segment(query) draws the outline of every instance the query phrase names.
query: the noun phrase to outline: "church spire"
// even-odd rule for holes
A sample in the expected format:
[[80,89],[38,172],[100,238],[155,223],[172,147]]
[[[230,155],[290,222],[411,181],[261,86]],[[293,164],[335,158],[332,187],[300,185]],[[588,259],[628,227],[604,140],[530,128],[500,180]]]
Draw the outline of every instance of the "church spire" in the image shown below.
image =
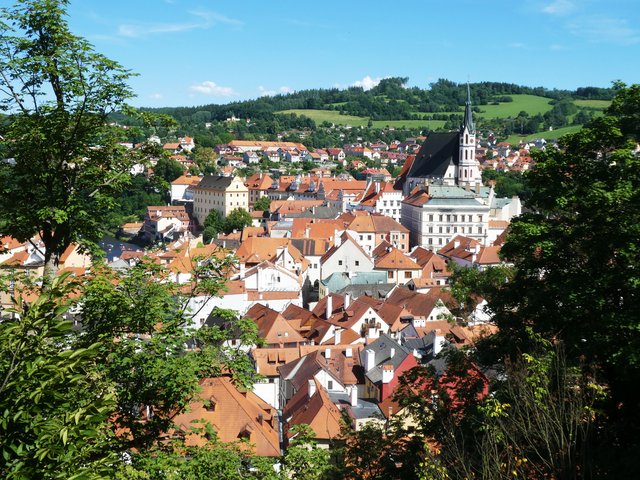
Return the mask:
[[475,127],[473,121],[471,104],[470,91],[470,87],[468,82],[467,84],[467,96],[466,105],[463,124],[463,130],[467,129],[469,133],[475,133]]

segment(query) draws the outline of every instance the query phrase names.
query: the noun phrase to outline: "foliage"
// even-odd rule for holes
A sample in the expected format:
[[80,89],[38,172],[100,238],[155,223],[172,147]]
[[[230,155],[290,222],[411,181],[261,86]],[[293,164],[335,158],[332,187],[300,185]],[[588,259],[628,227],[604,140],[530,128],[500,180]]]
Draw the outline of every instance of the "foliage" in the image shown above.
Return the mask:
[[[203,327],[197,330],[191,330],[187,302],[194,295],[215,296],[224,285],[224,271],[229,268],[229,260],[210,259],[205,262],[196,260],[193,269],[193,280],[188,289],[168,281],[168,272],[150,262],[143,262],[123,276],[113,272],[102,272],[85,286],[82,298],[82,316],[86,329],[80,340],[84,343],[99,343],[101,361],[98,367],[102,375],[118,386],[116,393],[118,412],[114,424],[127,434],[120,437],[124,448],[147,449],[154,445],[171,426],[173,417],[184,410],[199,388],[198,383],[201,378],[218,376],[225,372],[232,374],[236,383],[245,387],[253,382],[256,375],[249,359],[242,349],[247,345],[259,345],[257,327],[250,321],[237,321],[233,330],[223,330],[218,327]],[[232,348],[225,343],[232,338],[238,338],[242,341]]]
[[217,238],[218,233],[224,230],[224,226],[225,220],[217,210],[212,209],[207,216],[204,223],[203,240],[205,243],[209,243],[213,239]]
[[2,146],[5,156],[15,158],[15,164],[4,163],[0,176],[11,177],[11,182],[4,181],[0,191],[0,209],[4,218],[4,231],[24,242],[39,232],[45,247],[44,255],[49,279],[54,271],[59,257],[71,242],[80,241],[86,244],[99,239],[102,231],[102,217],[113,203],[113,198],[126,182],[132,161],[118,143],[123,137],[122,131],[108,125],[107,116],[132,94],[126,83],[130,73],[118,64],[95,52],[88,42],[70,33],[66,19],[66,1],[31,0],[2,10],[2,24],[0,57],[2,108],[9,113],[9,121],[1,124]]
[[282,461],[282,477],[298,480],[315,480],[325,478],[331,468],[329,451],[318,447],[314,439],[315,434],[311,428],[305,424],[293,426],[290,431],[293,435]]
[[271,203],[271,199],[267,196],[262,196],[255,202],[253,208],[257,211],[268,211]]
[[169,156],[161,155],[157,162],[153,168],[154,175],[161,178],[169,184],[174,180],[184,174],[184,167],[178,162],[168,157]]
[[420,465],[429,456],[423,437],[413,436],[404,424],[401,418],[393,418],[385,423],[378,421],[371,421],[363,425],[356,431],[350,426],[351,421],[346,421],[342,431],[340,440],[342,444],[339,454],[338,468],[336,473],[339,478],[354,480],[359,479],[390,479],[404,478],[408,480],[420,478]]
[[[640,191],[640,159],[634,151],[640,134],[640,86],[620,88],[605,116],[595,119],[581,131],[563,138],[558,149],[549,148],[534,154],[537,167],[526,176],[532,194],[527,206],[533,209],[513,221],[502,254],[515,264],[515,274],[489,302],[500,333],[479,349],[486,361],[519,358],[522,354],[534,351],[537,337],[563,344],[568,368],[588,366],[600,383],[606,385],[610,393],[607,401],[601,400],[598,405],[604,413],[601,419],[609,419],[599,451],[610,452],[598,458],[599,468],[627,477],[638,471],[633,460],[640,420],[636,390],[640,381],[639,286]],[[612,463],[613,443],[618,461]]]
[[233,231],[241,231],[244,227],[252,225],[252,218],[249,212],[242,208],[237,208],[230,212],[224,220],[223,229],[224,233],[230,233]]
[[50,290],[44,293],[30,305],[18,299],[13,311],[3,313],[8,316],[0,322],[0,425],[0,449],[2,453],[0,477],[10,479],[34,478],[53,479],[73,479],[108,478],[114,463],[119,461],[110,438],[108,419],[115,406],[114,388],[96,368],[99,360],[99,343],[90,343],[82,348],[72,348],[72,323],[64,318],[68,313],[69,304],[65,299],[72,291],[64,276],[54,281]]

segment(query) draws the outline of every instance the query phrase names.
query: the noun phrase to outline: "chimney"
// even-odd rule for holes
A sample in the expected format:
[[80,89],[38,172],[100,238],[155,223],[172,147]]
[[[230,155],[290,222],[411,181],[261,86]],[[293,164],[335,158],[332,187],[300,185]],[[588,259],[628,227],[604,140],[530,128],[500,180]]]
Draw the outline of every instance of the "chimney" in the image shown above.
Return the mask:
[[393,380],[394,376],[394,366],[390,364],[386,364],[388,365],[383,365],[382,370],[382,383],[384,384],[388,384]]
[[332,315],[333,310],[332,299],[332,295],[330,294],[325,298],[327,298],[326,305],[326,319],[329,319]]
[[395,348],[392,347],[390,350],[390,358],[393,358],[395,355]]
[[373,369],[375,365],[375,351],[368,348],[365,352],[365,368],[366,372],[367,372]]
[[481,185],[479,181],[477,181],[475,187],[475,192],[478,197],[480,195],[480,191]]
[[459,247],[460,245],[460,240],[458,239],[454,239],[454,249]]
[[264,416],[261,412],[257,417],[257,420],[260,425],[262,425],[264,421]]
[[470,190],[470,185],[471,184],[467,183],[465,185],[465,189],[468,193]]
[[352,385],[350,392],[350,403],[352,407],[356,407],[358,402],[358,392],[357,387],[356,385]]
[[349,347],[345,349],[345,357],[348,358],[352,358],[353,352],[351,347]]
[[342,329],[340,328],[336,328],[335,331],[334,335],[335,345],[340,345],[341,343],[341,335]]
[[313,396],[316,392],[316,384],[314,379],[312,378],[308,380],[308,392],[309,398],[313,397]]
[[344,297],[344,310],[348,310],[346,309],[350,306],[351,296],[349,293],[346,293]]
[[375,192],[378,193],[379,193],[380,189],[380,184],[379,182],[375,182]]
[[325,359],[327,359],[331,358],[331,348],[326,348],[325,351]]

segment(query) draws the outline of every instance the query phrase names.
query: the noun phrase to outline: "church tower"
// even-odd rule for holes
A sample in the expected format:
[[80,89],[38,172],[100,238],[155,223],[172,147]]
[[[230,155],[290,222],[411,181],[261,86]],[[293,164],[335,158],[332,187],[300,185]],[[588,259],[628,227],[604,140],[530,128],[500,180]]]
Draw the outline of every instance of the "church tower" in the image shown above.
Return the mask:
[[475,127],[473,123],[469,84],[467,84],[467,97],[463,125],[462,123],[459,139],[459,159],[457,177],[458,185],[462,187],[474,187],[477,183],[481,182],[481,177],[478,164],[475,158],[475,154],[476,136]]

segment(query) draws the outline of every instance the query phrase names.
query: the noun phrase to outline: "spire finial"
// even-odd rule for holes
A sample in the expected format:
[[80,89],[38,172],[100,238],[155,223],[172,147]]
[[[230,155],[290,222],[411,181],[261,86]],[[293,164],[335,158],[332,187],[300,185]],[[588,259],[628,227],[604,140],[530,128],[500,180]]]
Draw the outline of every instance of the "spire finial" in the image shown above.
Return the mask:
[[467,81],[467,96],[465,112],[463,125],[463,129],[467,129],[471,133],[475,133],[475,128],[473,123],[472,112],[471,102],[470,89],[470,85]]

